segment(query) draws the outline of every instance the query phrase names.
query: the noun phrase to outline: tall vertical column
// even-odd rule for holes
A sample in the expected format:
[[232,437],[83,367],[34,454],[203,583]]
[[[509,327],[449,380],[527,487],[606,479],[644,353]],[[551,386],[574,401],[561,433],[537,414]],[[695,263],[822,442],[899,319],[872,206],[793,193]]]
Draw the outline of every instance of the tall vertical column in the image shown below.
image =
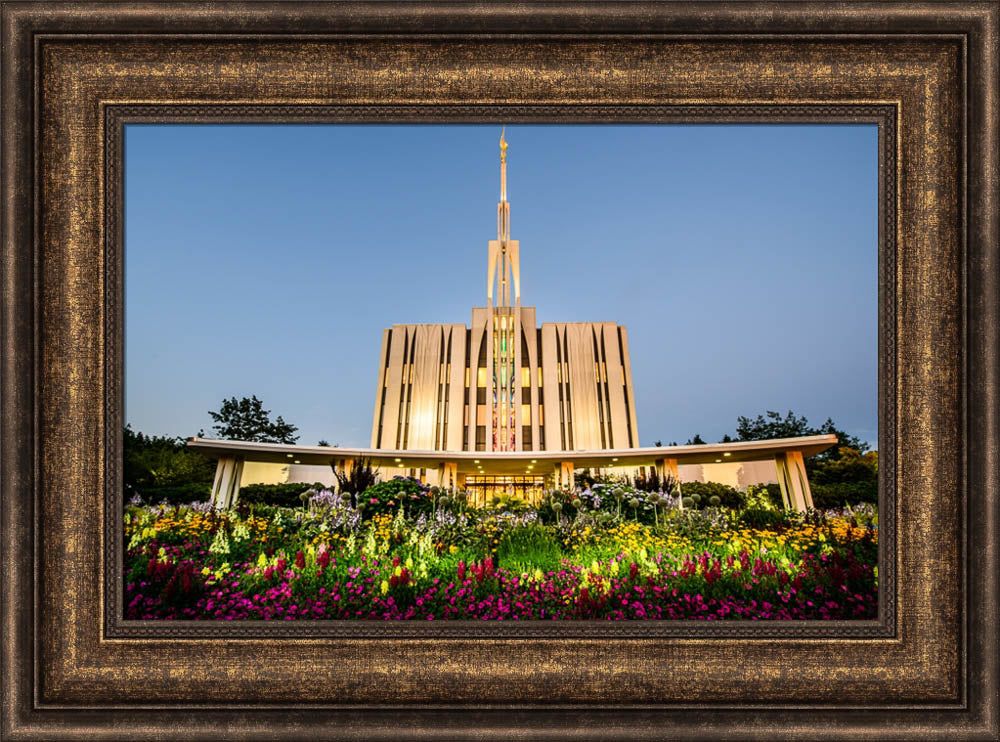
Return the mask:
[[517,450],[520,446],[520,432],[518,425],[519,388],[517,382],[515,363],[520,341],[519,248],[518,241],[510,239],[510,205],[507,199],[506,161],[507,143],[502,132],[500,141],[501,157],[501,195],[497,212],[498,239],[489,241],[489,253],[487,307],[489,339],[487,349],[487,404],[489,408],[486,424],[486,450]]
[[224,509],[232,506],[237,500],[241,481],[243,465],[243,459],[239,457],[220,457],[217,463],[217,467],[210,498],[213,507],[217,509]]
[[575,486],[575,470],[573,462],[569,461],[564,461],[557,465],[556,478],[558,488],[562,490],[572,490]]
[[442,488],[450,490],[457,487],[457,462],[441,462],[437,468],[437,480],[436,484]]
[[781,489],[782,498],[786,508],[804,511],[814,507],[803,457],[800,451],[781,452],[775,456],[775,460],[778,482]]

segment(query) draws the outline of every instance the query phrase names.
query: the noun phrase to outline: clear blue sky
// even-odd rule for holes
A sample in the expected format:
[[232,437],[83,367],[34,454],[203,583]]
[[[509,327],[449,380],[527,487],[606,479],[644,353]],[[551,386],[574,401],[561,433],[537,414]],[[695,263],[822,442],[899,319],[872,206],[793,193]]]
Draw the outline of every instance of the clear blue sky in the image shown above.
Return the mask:
[[[209,415],[225,397],[258,395],[271,412],[300,427],[300,444],[369,445],[382,329],[396,323],[470,322],[470,307],[485,305],[488,239],[495,238],[499,183],[498,126],[245,126],[129,125],[126,134],[126,420],[144,433],[187,436],[212,429]],[[791,409],[817,425],[830,416],[843,430],[876,442],[877,132],[873,125],[521,126],[507,128],[512,235],[521,245],[522,305],[537,307],[538,321],[615,321],[628,327],[640,443],[683,441],[697,433],[712,442],[735,430],[737,416]]]

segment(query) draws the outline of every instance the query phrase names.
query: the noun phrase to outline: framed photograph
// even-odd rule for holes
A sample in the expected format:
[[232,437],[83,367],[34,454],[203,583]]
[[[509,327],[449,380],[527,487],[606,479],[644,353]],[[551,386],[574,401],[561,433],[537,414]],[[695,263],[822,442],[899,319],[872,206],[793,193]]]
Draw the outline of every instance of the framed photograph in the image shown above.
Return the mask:
[[[545,621],[659,622],[655,631],[693,630],[684,619],[736,622],[730,629],[761,635],[761,622],[848,621],[869,634],[893,609],[892,551],[879,552],[879,534],[895,517],[878,504],[877,406],[879,175],[879,120],[829,124],[517,124],[221,125],[131,124],[124,117],[125,409],[121,578],[108,582],[131,633],[134,621],[241,621],[305,621],[298,631],[328,631],[316,621],[448,621],[449,630],[523,634],[532,621],[544,637]],[[817,427],[795,412],[743,415],[750,401],[778,408],[783,402],[826,422]],[[613,321],[547,322],[574,313]],[[479,254],[463,247],[490,227]],[[712,228],[706,217],[720,211],[729,217]],[[191,437],[165,434],[175,425]]]
[[696,738],[915,736],[997,738],[996,368],[997,298],[996,5],[656,4],[337,4],[107,5],[3,2],[4,362],[3,385],[3,738],[190,736],[202,738],[549,737]]

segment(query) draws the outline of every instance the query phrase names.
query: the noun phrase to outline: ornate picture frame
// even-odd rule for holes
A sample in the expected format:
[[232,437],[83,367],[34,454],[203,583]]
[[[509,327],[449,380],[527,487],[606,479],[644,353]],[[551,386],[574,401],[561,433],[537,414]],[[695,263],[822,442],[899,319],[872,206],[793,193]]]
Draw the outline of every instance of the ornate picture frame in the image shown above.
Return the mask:
[[[4,303],[2,392],[3,736],[10,739],[167,737],[314,738],[552,736],[739,738],[785,735],[810,738],[879,734],[989,738],[998,734],[996,614],[997,585],[997,40],[1000,12],[994,3],[828,4],[546,3],[508,7],[476,3],[4,4],[2,10]],[[346,121],[873,122],[880,127],[879,391],[881,598],[878,622],[647,625],[217,625],[145,624],[121,620],[122,239],[121,126],[134,121]]]

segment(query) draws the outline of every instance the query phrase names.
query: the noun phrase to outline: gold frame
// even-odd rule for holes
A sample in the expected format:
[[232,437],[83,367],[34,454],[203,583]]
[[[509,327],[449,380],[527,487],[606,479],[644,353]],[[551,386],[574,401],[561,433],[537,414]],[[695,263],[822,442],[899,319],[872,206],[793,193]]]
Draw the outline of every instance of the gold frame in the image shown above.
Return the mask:
[[[249,738],[416,736],[461,737],[511,733],[642,738],[667,734],[734,738],[794,733],[805,738],[863,734],[988,736],[998,731],[996,615],[997,251],[997,5],[988,3],[854,5],[633,3],[502,6],[419,3],[119,5],[4,2],[2,7],[4,203],[3,428],[3,735],[12,739],[72,736],[228,735]],[[894,155],[882,183],[892,197],[882,215],[880,374],[881,505],[896,517],[886,569],[896,574],[891,605],[868,634],[851,625],[646,633],[595,627],[487,634],[444,627],[396,633],[390,626],[298,636],[285,625],[226,635],[173,625],[134,635],[114,617],[107,567],[117,548],[110,518],[120,471],[121,323],[119,229],[114,126],[134,116],[158,120],[304,120],[319,109],[363,120],[623,120],[681,115],[687,120],[791,120],[798,114],[824,121],[889,111],[882,148]]]

